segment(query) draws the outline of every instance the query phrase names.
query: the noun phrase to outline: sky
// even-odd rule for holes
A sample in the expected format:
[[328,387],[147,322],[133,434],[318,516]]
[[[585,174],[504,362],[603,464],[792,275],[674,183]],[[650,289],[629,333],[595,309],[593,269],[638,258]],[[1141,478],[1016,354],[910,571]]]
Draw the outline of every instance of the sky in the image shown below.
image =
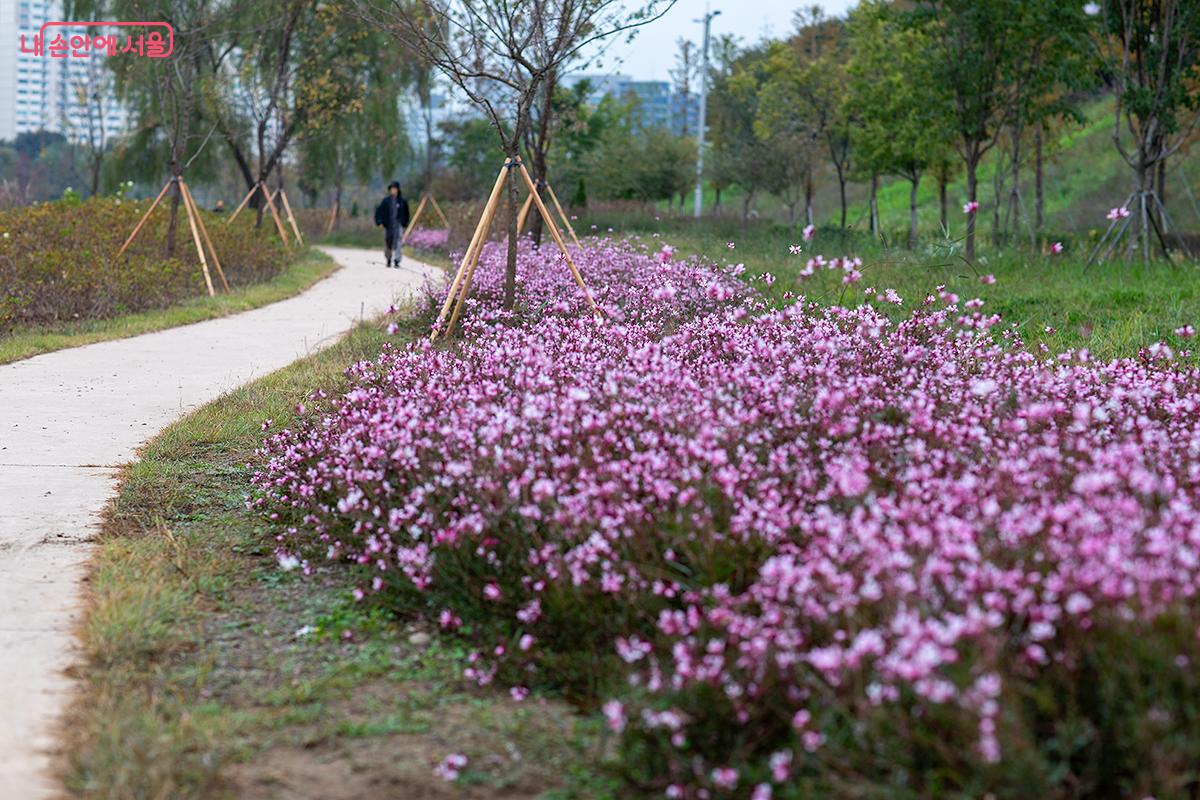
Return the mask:
[[[702,25],[692,21],[703,17],[706,0],[679,0],[660,20],[642,27],[632,42],[613,41],[592,65],[583,71],[605,73],[619,72],[643,80],[669,80],[669,71],[674,64],[678,38],[689,37],[699,44],[702,36]],[[737,0],[708,0],[711,10],[722,12],[712,20],[712,35],[732,33],[741,39],[743,44],[753,44],[766,35],[777,38],[791,31],[794,11],[802,6],[821,5],[828,16],[841,16],[855,4],[854,0]]]

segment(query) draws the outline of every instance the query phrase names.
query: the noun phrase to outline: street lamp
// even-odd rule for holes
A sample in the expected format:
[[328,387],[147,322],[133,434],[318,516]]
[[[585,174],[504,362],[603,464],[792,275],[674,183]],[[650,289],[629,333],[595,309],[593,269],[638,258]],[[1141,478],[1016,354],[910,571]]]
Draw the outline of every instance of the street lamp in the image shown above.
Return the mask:
[[706,115],[707,85],[709,69],[708,60],[711,22],[714,17],[720,14],[720,10],[710,12],[706,2],[706,12],[703,18],[693,21],[703,24],[702,65],[700,80],[700,91],[696,175],[694,201],[694,218],[699,219],[702,213],[703,178],[703,165],[706,131]]

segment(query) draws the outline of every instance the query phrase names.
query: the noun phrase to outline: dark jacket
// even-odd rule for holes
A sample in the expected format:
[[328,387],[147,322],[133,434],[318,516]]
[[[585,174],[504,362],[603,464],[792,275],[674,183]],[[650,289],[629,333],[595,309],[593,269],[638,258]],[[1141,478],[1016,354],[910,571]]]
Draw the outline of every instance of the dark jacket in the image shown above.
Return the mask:
[[390,194],[384,198],[375,211],[375,224],[391,230],[403,230],[409,224],[409,208],[405,199],[401,196],[393,198]]

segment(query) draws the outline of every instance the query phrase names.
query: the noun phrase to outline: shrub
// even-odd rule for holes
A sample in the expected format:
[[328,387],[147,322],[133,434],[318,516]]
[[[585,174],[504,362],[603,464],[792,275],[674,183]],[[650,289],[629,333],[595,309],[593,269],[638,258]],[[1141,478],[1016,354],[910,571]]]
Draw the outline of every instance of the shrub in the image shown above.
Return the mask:
[[[168,212],[160,206],[126,253],[118,260],[116,254],[150,202],[133,203],[115,198],[94,198],[81,202],[66,200],[0,211],[0,334],[31,325],[107,317],[168,306],[207,292],[184,211],[180,208],[175,254],[171,259],[164,256]],[[266,280],[279,273],[287,263],[287,254],[271,232],[255,230],[251,224],[227,225],[222,217],[205,214],[206,224],[229,283],[233,287]]]
[[772,311],[723,269],[599,241],[580,260],[608,322],[595,323],[555,253],[521,249],[518,308],[501,313],[502,247],[487,248],[458,346],[412,344],[350,368],[351,391],[267,439],[259,455],[256,503],[281,524],[280,560],[322,556],[351,560],[364,569],[362,593],[386,603],[420,603],[446,627],[466,630],[478,648],[467,676],[476,681],[559,686],[604,705],[630,784],[676,797],[1190,797],[1200,790],[1196,753],[1200,752],[1200,512],[1198,371],[1175,369],[1165,348],[1130,360],[1095,362],[1083,351],[1041,361],[1010,332],[998,342],[977,302],[932,296],[898,325],[873,308],[821,308],[803,302]]

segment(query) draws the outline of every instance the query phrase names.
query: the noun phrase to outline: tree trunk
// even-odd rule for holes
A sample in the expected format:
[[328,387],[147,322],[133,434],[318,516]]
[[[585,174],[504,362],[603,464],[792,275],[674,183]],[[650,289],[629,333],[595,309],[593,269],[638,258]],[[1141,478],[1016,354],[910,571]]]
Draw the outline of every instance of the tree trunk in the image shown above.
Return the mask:
[[1010,189],[1008,216],[1008,223],[1005,227],[1004,243],[1007,247],[1010,241],[1017,242],[1020,226],[1020,188],[1019,184],[1020,170],[1020,148],[1022,132],[1019,127],[1014,126],[1013,135],[1012,185]]
[[178,213],[181,201],[181,196],[178,182],[174,182],[171,191],[171,201],[166,243],[166,257],[171,258],[175,255],[176,247],[176,239],[178,223]]
[[1043,132],[1040,125],[1036,128],[1035,136],[1035,236],[1040,237],[1044,227],[1044,175],[1043,152]]
[[814,190],[814,185],[813,172],[810,166],[806,171],[804,180],[805,208],[806,224],[814,224],[813,200]]
[[910,216],[907,248],[910,250],[915,250],[917,245],[918,229],[918,215],[917,208],[920,177],[920,173],[914,173],[910,178],[911,185],[910,194]]
[[1167,221],[1163,212],[1165,212],[1166,196],[1165,188],[1166,176],[1166,158],[1163,158],[1158,161],[1157,168],[1156,187],[1155,191],[1159,202],[1161,206],[1155,208],[1158,214],[1159,229],[1165,234],[1167,231]]
[[743,200],[743,214],[742,216],[743,222],[747,222],[749,218],[749,214],[752,208],[756,195],[756,190],[751,190],[746,193]]
[[334,215],[333,230],[338,230],[340,226],[340,218],[342,191],[343,191],[342,182],[339,178],[335,186]]
[[712,208],[712,212],[713,216],[719,216],[721,207],[721,190],[720,186],[714,186],[715,197],[714,200],[714,204]]
[[940,219],[941,227],[944,235],[948,236],[948,170],[943,167],[938,173],[939,189]]
[[846,180],[845,171],[841,163],[835,163],[839,184],[840,206],[840,226],[843,232],[846,228],[847,214],[846,185]]
[[[517,272],[517,259],[518,237],[517,223],[518,197],[517,177],[519,170],[515,169],[508,169],[508,236],[503,305],[504,309],[510,311],[515,307],[515,287]],[[510,157],[515,160],[518,156],[514,145]]]
[[[972,149],[966,161],[968,202],[976,202],[978,186],[978,179],[977,172],[979,157]],[[965,247],[965,258],[969,261],[974,261],[976,249],[976,223],[977,213],[973,212],[967,216],[967,225]]]
[[878,237],[880,232],[877,195],[879,184],[879,177],[877,173],[872,173],[870,181],[869,214],[869,230],[873,238]]

